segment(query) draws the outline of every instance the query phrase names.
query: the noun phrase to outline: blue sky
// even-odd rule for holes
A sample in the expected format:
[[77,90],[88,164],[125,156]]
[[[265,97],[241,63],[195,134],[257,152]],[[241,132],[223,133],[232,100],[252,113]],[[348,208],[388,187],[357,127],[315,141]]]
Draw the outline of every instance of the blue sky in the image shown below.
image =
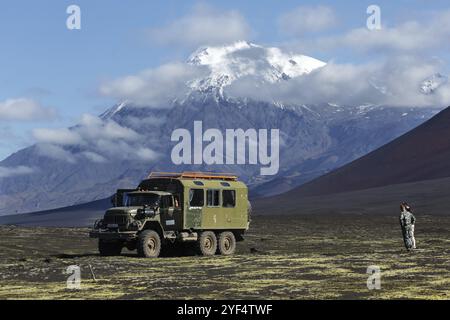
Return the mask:
[[[29,99],[43,107],[56,112],[51,119],[2,119],[0,114],[0,160],[22,147],[33,143],[32,128],[47,128],[66,127],[77,123],[83,113],[98,114],[115,103],[113,98],[101,95],[98,89],[103,82],[169,62],[184,60],[195,47],[194,43],[190,44],[158,43],[148,30],[163,30],[192,12],[196,6],[205,6],[207,2],[189,1],[121,1],[117,0],[75,1],[54,1],[50,0],[32,1],[2,1],[0,12],[0,104],[11,99]],[[425,24],[433,14],[449,9],[449,1],[339,1],[259,1],[208,1],[206,6],[217,12],[234,12],[242,18],[248,28],[247,32],[248,40],[261,44],[305,49],[307,54],[326,61],[348,62],[359,63],[374,57],[370,50],[363,53],[337,47],[327,49],[312,46],[303,48],[302,44],[319,37],[324,37],[342,34],[350,30],[364,27],[367,19],[366,9],[369,4],[380,5],[383,26],[392,27],[411,20]],[[280,27],[280,18],[300,6],[317,6],[318,4],[331,8],[336,16],[336,23],[331,29],[299,35],[287,34]],[[81,7],[82,30],[67,30],[66,25],[66,8],[73,3]],[[435,47],[431,53],[414,52],[415,55],[436,55],[448,63],[447,48]]]

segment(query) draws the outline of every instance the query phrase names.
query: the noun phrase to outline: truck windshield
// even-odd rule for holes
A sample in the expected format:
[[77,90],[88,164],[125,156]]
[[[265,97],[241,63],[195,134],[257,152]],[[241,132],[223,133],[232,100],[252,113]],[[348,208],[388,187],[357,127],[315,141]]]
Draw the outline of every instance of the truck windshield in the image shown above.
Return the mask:
[[127,194],[125,198],[125,206],[145,206],[143,205],[155,206],[159,205],[159,199],[160,199],[159,195],[150,193],[148,194]]

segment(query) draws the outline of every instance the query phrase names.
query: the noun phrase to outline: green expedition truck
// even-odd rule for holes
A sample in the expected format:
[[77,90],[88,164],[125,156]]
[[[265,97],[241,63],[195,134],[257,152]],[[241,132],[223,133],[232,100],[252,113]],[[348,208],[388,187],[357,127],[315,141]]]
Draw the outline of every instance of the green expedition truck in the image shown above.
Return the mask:
[[179,242],[189,242],[196,245],[197,250],[201,255],[209,256],[218,253],[224,255],[230,255],[234,253],[237,241],[243,240],[243,234],[249,228],[251,207],[248,198],[248,190],[245,184],[237,180],[236,176],[225,174],[202,173],[194,172],[182,173],[151,173],[148,178],[142,181],[136,189],[119,189],[112,199],[113,207],[107,210],[102,220],[96,221],[94,228],[90,233],[90,237],[98,239],[98,246],[100,254],[106,256],[119,255],[124,247],[130,250],[136,250],[141,257],[158,257],[163,246]]

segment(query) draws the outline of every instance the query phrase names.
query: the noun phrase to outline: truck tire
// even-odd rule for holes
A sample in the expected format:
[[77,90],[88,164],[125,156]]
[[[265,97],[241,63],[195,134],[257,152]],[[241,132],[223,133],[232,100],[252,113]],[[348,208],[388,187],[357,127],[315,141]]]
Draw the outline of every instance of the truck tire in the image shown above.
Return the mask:
[[161,239],[159,235],[156,231],[152,230],[143,230],[139,235],[137,243],[137,247],[138,255],[142,257],[151,258],[155,258],[159,256],[161,251]]
[[214,232],[210,231],[205,231],[200,234],[200,235],[197,241],[197,250],[201,255],[206,256],[211,256],[215,254],[217,250],[217,238]]
[[119,241],[105,241],[101,239],[99,239],[98,245],[98,249],[101,256],[115,256],[120,255],[123,247],[123,244]]
[[218,251],[221,255],[225,255],[226,256],[234,254],[234,253],[236,249],[236,239],[233,233],[228,231],[227,231],[220,233],[218,243]]

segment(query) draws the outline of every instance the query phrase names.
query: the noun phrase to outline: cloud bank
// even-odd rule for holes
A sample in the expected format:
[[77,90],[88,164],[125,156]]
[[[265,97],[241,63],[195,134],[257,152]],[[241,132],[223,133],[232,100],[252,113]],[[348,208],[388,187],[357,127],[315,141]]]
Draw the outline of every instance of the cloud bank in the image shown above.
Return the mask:
[[[323,51],[327,52],[348,51],[347,59],[353,56],[358,63],[342,63],[333,60],[328,65],[309,74],[276,83],[264,83],[250,77],[243,77],[224,89],[229,96],[240,97],[294,104],[314,104],[330,102],[342,104],[360,105],[365,104],[400,106],[445,106],[449,104],[449,81],[427,96],[421,92],[421,83],[434,74],[445,73],[448,67],[436,57],[445,49],[449,49],[450,29],[450,10],[434,13],[430,16],[425,15],[419,20],[408,20],[393,26],[383,25],[381,30],[369,30],[364,26],[335,34],[332,29],[325,36],[322,32],[314,37],[307,36],[332,28],[338,24],[338,16],[330,6],[299,6],[279,16],[277,20],[280,30],[292,39],[284,45],[288,50],[301,53]],[[100,94],[120,100],[128,100],[139,106],[156,107],[170,107],[173,100],[183,98],[191,90],[190,85],[194,83],[202,83],[213,71],[204,66],[195,66],[182,63],[169,63],[153,69],[145,70],[135,75],[130,75],[104,83],[100,88]],[[161,41],[171,45],[180,42],[189,45],[212,43],[225,44],[249,35],[249,29],[244,18],[236,11],[219,12],[208,5],[195,6],[190,13],[162,28],[153,30],[153,35]]]
[[[344,50],[351,50],[348,55],[363,54],[373,54],[390,56],[394,54],[419,54],[429,56],[448,51],[450,44],[448,40],[450,37],[450,10],[446,10],[441,12],[435,12],[429,16],[425,16],[420,20],[406,20],[396,25],[392,25],[382,24],[381,30],[369,30],[364,24],[359,28],[351,29],[342,33],[337,33],[329,35],[311,38],[303,38],[301,33],[297,33],[297,39],[292,40],[291,46],[300,50],[315,51],[332,52],[337,49]],[[293,25],[291,30],[296,30]],[[286,15],[292,15],[295,13],[289,13]],[[283,31],[282,24],[280,29]]]
[[182,63],[169,63],[153,69],[148,69],[143,71],[136,75],[130,75],[107,82],[100,86],[99,90],[102,95],[113,97],[120,100],[130,100],[135,104],[158,108],[170,106],[170,101],[176,98],[181,98],[185,96],[189,89],[188,83],[193,79],[206,75],[206,69]]
[[106,162],[110,160],[127,160],[146,161],[155,160],[159,155],[151,149],[145,146],[144,138],[132,129],[122,126],[111,120],[103,120],[92,115],[84,114],[78,126],[68,129],[64,128],[58,129],[36,129],[32,131],[33,136],[37,143],[37,149],[39,154],[47,157],[72,163],[76,162],[81,158],[97,163]]
[[150,29],[148,32],[152,40],[158,44],[170,46],[181,46],[194,47],[202,45],[212,45],[221,44],[238,40],[248,39],[250,32],[250,28],[242,15],[237,11],[232,10],[230,11],[217,10],[210,6],[205,4],[198,4],[187,14],[161,28]]
[[0,178],[12,177],[15,176],[29,174],[34,172],[34,169],[30,167],[24,166],[18,166],[14,167],[0,167]]
[[419,107],[433,106],[438,107],[444,107],[450,102],[450,86],[447,82],[432,94],[427,95],[420,92],[421,85],[425,79],[439,71],[440,65],[432,62],[425,62],[414,57],[404,56],[387,61],[357,65],[353,64],[338,64],[331,62],[309,74],[272,84],[256,84],[250,79],[242,79],[233,83],[228,89],[228,93],[232,96],[253,98],[251,99],[287,103],[296,105],[301,104],[319,104],[328,102],[343,105],[357,105],[368,104],[394,106]]
[[323,31],[337,25],[337,18],[332,8],[320,5],[318,6],[300,6],[282,15],[278,18],[278,22],[281,32],[289,35],[300,36],[307,33]]
[[8,99],[4,101],[0,101],[0,121],[27,121],[46,120],[50,120],[56,118],[56,112],[54,109],[42,106],[37,102],[31,99],[25,98],[17,98],[15,99]]

